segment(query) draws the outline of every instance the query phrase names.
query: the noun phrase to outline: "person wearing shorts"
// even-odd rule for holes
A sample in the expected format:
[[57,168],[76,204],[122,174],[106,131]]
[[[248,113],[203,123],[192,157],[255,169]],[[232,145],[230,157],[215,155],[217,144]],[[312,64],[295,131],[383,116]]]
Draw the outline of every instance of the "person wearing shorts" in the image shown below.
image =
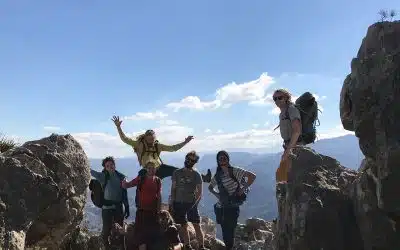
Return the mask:
[[171,194],[172,212],[175,223],[181,225],[181,233],[183,237],[184,249],[193,249],[190,243],[190,240],[188,228],[188,222],[192,223],[196,233],[196,237],[200,247],[199,249],[206,249],[204,246],[204,235],[200,226],[201,221],[198,208],[198,204],[202,195],[202,183],[203,183],[201,175],[198,171],[193,168],[200,158],[195,151],[191,151],[186,155],[185,160],[184,167],[180,169],[175,170],[172,176]]

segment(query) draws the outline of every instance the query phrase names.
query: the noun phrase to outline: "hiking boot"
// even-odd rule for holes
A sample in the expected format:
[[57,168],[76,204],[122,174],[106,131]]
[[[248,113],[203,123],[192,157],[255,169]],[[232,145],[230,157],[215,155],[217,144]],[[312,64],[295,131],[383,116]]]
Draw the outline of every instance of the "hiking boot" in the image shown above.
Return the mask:
[[210,183],[211,181],[212,174],[210,169],[208,169],[207,172],[207,174],[202,176],[203,182]]

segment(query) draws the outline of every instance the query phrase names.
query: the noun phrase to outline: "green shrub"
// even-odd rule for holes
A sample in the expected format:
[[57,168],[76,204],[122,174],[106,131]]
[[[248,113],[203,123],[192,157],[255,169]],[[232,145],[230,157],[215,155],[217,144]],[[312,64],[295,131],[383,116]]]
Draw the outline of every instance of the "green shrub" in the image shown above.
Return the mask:
[[0,135],[0,153],[2,153],[7,151],[19,145],[18,144],[16,141],[1,134]]

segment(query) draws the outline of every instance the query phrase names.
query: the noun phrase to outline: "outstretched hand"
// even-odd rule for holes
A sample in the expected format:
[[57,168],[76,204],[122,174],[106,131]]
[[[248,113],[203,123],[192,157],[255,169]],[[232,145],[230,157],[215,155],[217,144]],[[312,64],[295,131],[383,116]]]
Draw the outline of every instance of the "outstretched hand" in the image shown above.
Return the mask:
[[120,120],[119,116],[113,116],[113,118],[111,120],[114,122],[115,126],[119,127],[120,125],[121,127],[122,121],[123,120]]
[[121,183],[122,188],[126,188],[125,189],[127,188],[127,183],[126,179],[123,179]]
[[189,136],[185,138],[185,142],[187,143],[191,141],[194,137],[193,136]]

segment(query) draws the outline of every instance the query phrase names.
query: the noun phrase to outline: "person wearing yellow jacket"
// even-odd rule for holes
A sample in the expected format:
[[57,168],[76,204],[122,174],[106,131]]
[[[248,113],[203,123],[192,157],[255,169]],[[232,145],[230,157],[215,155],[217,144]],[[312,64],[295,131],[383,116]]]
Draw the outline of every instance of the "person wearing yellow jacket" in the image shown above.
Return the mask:
[[[139,163],[142,168],[138,175],[143,175],[145,172],[144,166],[146,166],[146,163],[150,161],[155,162],[157,170],[156,175],[161,179],[172,176],[173,172],[179,168],[169,165],[163,163],[160,157],[160,153],[164,151],[167,152],[176,152],[182,148],[193,139],[193,136],[188,136],[183,142],[173,145],[167,145],[160,143],[156,140],[156,133],[152,130],[148,130],[143,134],[134,139],[127,137],[122,130],[121,126],[122,122],[118,116],[113,116],[112,120],[116,127],[119,135],[122,141],[132,147],[138,158]],[[209,183],[211,180],[211,172],[209,168],[206,175],[202,175],[203,182]]]

